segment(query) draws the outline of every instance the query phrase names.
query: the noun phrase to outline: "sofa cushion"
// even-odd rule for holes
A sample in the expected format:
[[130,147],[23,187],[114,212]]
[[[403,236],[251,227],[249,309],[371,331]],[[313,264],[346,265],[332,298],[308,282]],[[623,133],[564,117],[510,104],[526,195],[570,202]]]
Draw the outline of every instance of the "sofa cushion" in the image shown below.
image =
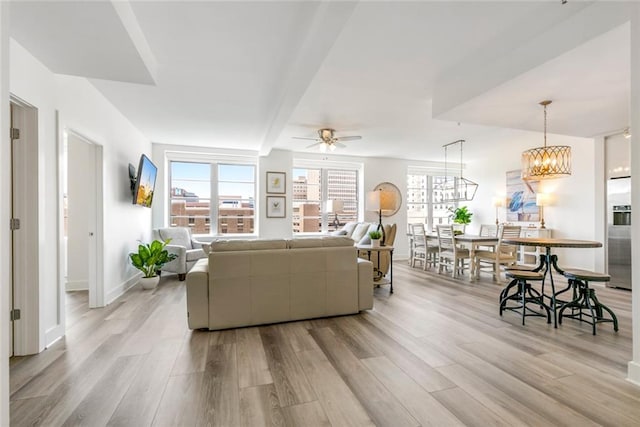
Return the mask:
[[353,241],[351,238],[344,236],[327,236],[322,238],[322,243],[324,247],[336,247],[353,246]]
[[308,238],[295,238],[288,241],[288,247],[292,249],[299,248],[306,248],[323,247],[322,237],[310,237]]
[[186,252],[186,261],[188,262],[195,261],[202,258],[206,257],[206,253],[201,249],[188,249]]
[[287,248],[287,241],[284,239],[263,239],[259,240],[221,240],[211,243],[211,252],[235,251],[254,250],[285,249]]

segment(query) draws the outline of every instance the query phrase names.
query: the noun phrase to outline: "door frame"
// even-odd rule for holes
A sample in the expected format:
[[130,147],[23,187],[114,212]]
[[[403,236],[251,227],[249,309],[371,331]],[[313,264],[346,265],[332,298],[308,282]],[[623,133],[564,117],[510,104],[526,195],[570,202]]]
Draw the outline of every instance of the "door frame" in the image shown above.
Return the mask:
[[58,200],[59,224],[58,231],[59,253],[59,287],[63,303],[64,301],[66,289],[64,276],[65,268],[64,233],[64,195],[63,176],[68,170],[68,157],[66,151],[68,134],[94,147],[95,153],[93,168],[95,172],[95,217],[91,218],[89,223],[93,225],[93,239],[90,239],[89,258],[89,308],[105,307],[104,276],[104,222],[103,159],[103,146],[71,128],[65,127],[61,132],[58,149],[60,154],[60,159],[58,187]]
[[[26,163],[29,157],[29,173],[37,178],[29,180],[20,175],[21,170],[17,169],[16,165],[12,165],[13,175],[11,179],[11,194],[10,198],[11,210],[15,211],[13,191],[17,189],[25,194],[23,210],[18,209],[16,213],[21,221],[20,234],[17,238],[15,233],[11,233],[11,241],[12,261],[10,267],[11,282],[13,287],[13,308],[21,309],[21,318],[13,322],[13,355],[37,354],[41,349],[40,318],[40,251],[39,238],[40,234],[39,215],[39,174],[38,150],[39,146],[38,135],[38,109],[32,105],[16,96],[10,94],[10,102],[14,108],[13,118],[15,123],[20,129],[21,134],[19,139],[24,147],[24,155],[21,159]],[[16,241],[18,241],[18,250],[16,250]]]

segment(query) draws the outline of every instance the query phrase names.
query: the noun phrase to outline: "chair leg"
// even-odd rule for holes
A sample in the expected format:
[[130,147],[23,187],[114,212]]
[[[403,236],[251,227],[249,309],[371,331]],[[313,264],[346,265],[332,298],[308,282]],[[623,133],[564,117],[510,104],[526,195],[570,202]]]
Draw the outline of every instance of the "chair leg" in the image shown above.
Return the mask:
[[183,274],[178,274],[178,277],[179,281],[184,281],[186,278],[186,273],[181,273]]

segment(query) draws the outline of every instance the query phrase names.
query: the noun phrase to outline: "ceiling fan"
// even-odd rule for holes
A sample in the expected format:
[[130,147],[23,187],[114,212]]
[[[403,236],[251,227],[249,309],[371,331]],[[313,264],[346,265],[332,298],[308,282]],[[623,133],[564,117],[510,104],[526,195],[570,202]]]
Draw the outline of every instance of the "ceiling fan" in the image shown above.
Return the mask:
[[340,142],[358,140],[362,138],[361,136],[350,136],[336,137],[334,129],[327,128],[323,128],[318,130],[318,137],[313,138],[307,137],[292,137],[295,139],[310,140],[317,141],[317,142],[307,147],[308,148],[319,146],[320,151],[325,152],[329,149],[331,151],[335,150],[336,146],[342,148],[347,147]]

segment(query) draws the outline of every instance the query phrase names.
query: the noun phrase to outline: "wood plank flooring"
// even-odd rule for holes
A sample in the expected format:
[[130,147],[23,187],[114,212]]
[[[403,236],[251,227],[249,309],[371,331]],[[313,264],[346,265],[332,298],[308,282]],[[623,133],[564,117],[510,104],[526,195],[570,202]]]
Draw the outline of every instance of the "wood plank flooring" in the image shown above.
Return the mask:
[[158,288],[149,292],[136,287],[104,309],[87,309],[86,294],[74,293],[67,295],[67,336],[39,355],[11,358],[11,425],[16,426],[38,425],[51,426],[186,426],[207,425],[230,426],[521,426],[640,426],[640,389],[625,381],[627,363],[631,358],[631,292],[597,287],[598,298],[617,312],[621,331],[614,333],[610,324],[599,324],[597,337],[592,336],[590,326],[567,318],[557,330],[540,318],[527,318],[525,327],[516,313],[507,312],[500,318],[497,300],[501,287],[486,279],[471,283],[408,267],[403,261],[394,263],[394,294],[389,296],[388,287],[375,288],[374,309],[357,315],[213,332],[189,331],[186,325],[185,285],[173,276],[163,277]]

